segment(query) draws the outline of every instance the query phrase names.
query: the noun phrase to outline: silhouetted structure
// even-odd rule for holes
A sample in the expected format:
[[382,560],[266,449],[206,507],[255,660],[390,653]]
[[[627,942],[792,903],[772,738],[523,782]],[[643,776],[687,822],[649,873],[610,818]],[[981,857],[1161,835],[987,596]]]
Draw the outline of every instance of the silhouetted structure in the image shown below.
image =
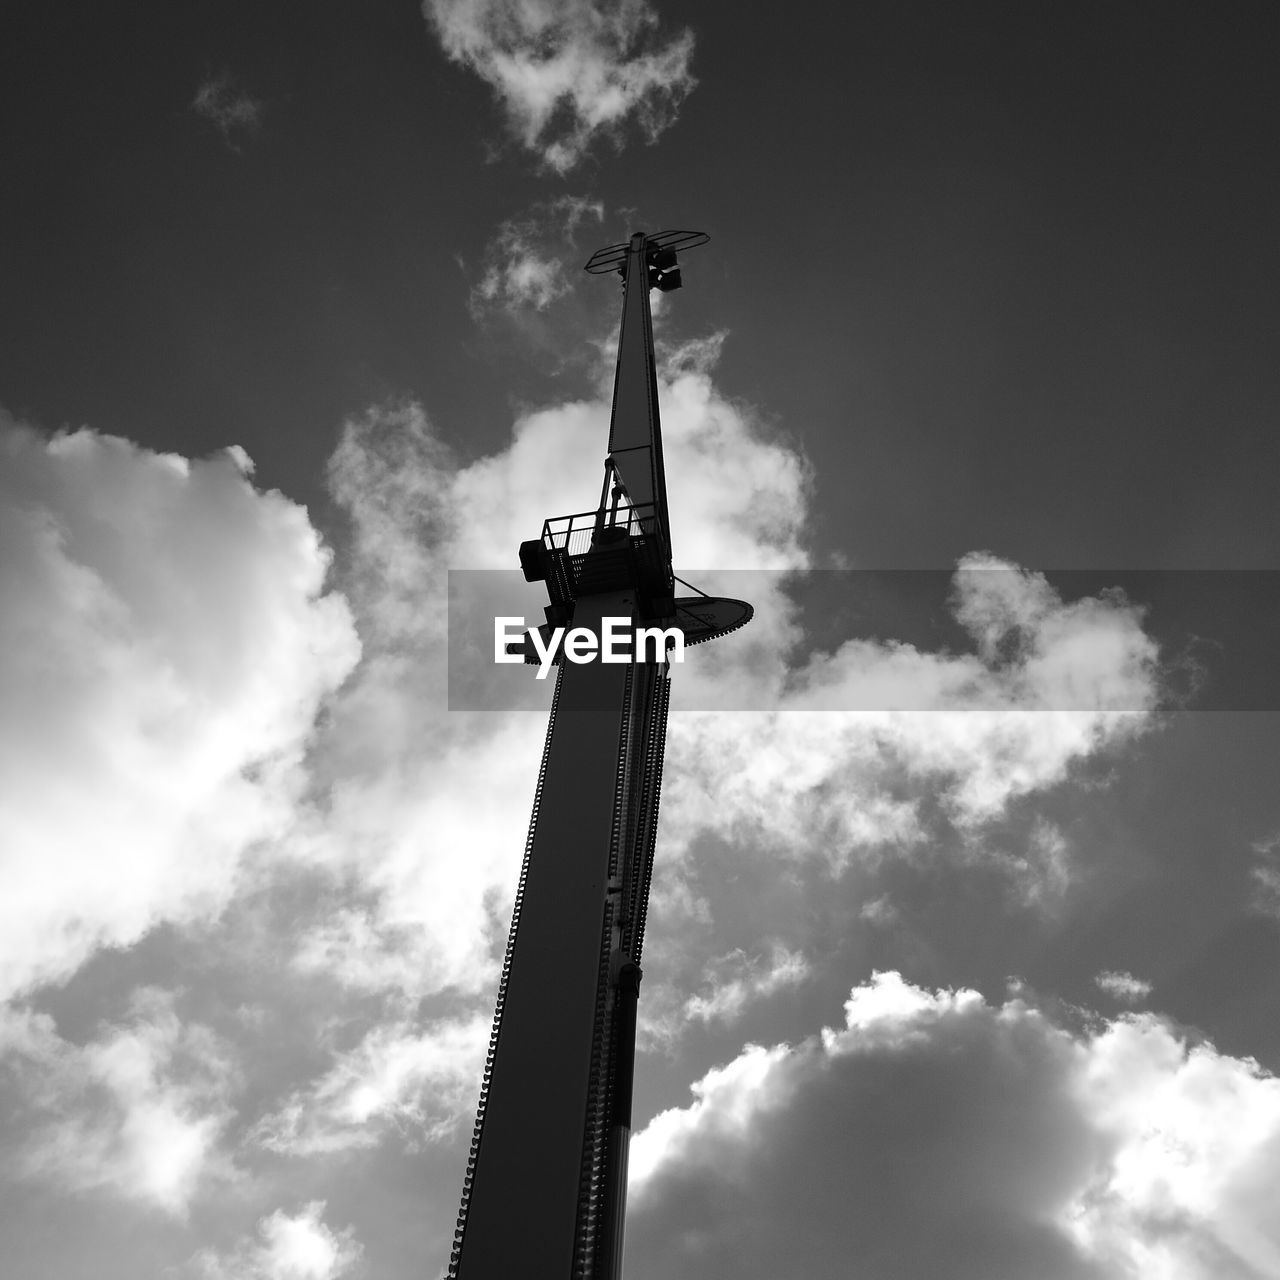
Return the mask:
[[[653,661],[560,663],[499,991],[449,1273],[458,1280],[589,1280],[620,1277],[640,961],[653,860],[668,701],[669,664],[665,652]],[[749,604],[704,596],[675,599],[649,293],[681,286],[677,251],[707,242],[703,233],[663,232],[600,250],[587,263],[588,272],[618,272],[624,279],[624,302],[609,442],[598,509],[545,522],[541,538],[522,543],[519,555],[526,579],[548,584],[547,635],[557,626],[587,627],[600,637],[603,618],[627,618],[633,624],[681,629],[687,645],[723,635],[751,619]]]

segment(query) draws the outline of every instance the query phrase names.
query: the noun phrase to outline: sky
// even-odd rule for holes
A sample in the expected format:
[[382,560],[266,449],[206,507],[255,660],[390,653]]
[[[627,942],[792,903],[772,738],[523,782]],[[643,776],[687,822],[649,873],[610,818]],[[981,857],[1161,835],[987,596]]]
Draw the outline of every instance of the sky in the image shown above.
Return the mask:
[[1280,19],[1269,5],[800,4],[764,17],[716,0],[455,0],[110,6],[13,0],[0,20],[0,1056],[0,1230],[7,1274],[26,1280],[415,1280],[446,1267],[551,685],[459,687],[450,649],[450,573],[505,583],[544,518],[589,509],[600,490],[620,297],[615,280],[579,270],[593,251],[639,230],[705,230],[677,293],[654,298],[676,572],[756,606],[753,623],[676,668],[640,1006],[626,1256],[627,1280],[1130,1280],[1280,1279],[1280,830],[1276,474],[1280,467],[1280,86],[1273,72]]

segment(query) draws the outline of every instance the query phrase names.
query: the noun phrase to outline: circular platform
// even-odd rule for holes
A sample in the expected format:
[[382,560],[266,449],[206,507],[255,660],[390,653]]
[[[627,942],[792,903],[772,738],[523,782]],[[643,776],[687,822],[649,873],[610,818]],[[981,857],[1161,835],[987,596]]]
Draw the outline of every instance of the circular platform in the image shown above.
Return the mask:
[[[680,626],[684,632],[686,645],[698,644],[727,634],[740,628],[750,621],[754,613],[753,607],[748,603],[731,598],[700,596],[676,598],[674,625]],[[661,624],[649,624],[671,626],[672,620],[663,620]]]

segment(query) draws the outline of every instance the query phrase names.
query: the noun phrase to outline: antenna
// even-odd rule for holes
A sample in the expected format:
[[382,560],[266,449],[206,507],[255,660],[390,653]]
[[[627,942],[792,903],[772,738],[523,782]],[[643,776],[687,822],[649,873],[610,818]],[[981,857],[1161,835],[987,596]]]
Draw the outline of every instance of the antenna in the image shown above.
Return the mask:
[[[679,252],[709,243],[710,236],[703,232],[670,230],[643,236],[644,248],[651,273],[650,285],[664,291],[680,287],[681,283],[676,257]],[[585,271],[594,274],[606,274],[615,271],[625,277],[627,256],[634,244],[634,236],[632,241],[608,246],[595,252],[585,265]],[[675,271],[673,283],[669,272]]]

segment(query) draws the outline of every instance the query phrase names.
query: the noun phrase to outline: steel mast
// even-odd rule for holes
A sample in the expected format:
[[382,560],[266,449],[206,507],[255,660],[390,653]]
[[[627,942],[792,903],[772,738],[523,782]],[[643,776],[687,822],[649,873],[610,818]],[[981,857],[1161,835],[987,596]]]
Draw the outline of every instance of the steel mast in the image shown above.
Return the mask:
[[[451,1280],[619,1280],[621,1262],[640,962],[653,860],[667,715],[669,666],[665,654],[649,661],[560,663],[496,1007],[448,1274]],[[707,242],[704,233],[665,231],[597,251],[585,268],[592,273],[617,272],[624,281],[623,313],[604,481],[597,510],[544,521],[542,537],[521,544],[520,562],[527,580],[548,583],[547,626],[587,627],[600,637],[603,618],[628,618],[634,625],[680,627],[688,645],[728,633],[751,619],[749,604],[704,596],[675,599],[649,293],[681,287],[677,251]]]

